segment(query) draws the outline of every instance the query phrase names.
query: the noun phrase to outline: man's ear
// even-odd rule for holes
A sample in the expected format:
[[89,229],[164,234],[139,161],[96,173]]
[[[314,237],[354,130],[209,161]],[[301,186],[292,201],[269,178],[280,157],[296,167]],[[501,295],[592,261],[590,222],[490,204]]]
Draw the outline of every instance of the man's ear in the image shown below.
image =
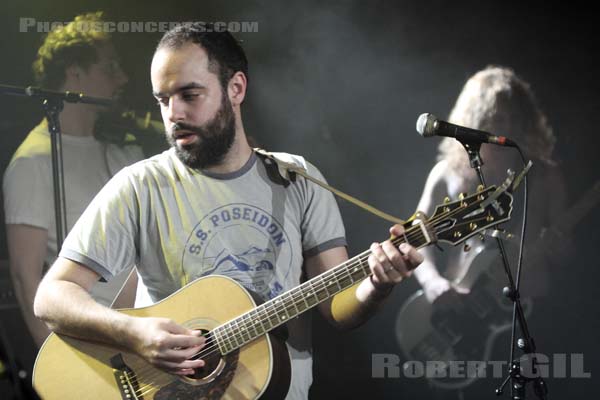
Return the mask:
[[233,106],[239,106],[244,101],[247,85],[247,81],[246,77],[244,73],[238,70],[232,77],[229,81],[228,86],[228,90],[227,92],[232,105]]

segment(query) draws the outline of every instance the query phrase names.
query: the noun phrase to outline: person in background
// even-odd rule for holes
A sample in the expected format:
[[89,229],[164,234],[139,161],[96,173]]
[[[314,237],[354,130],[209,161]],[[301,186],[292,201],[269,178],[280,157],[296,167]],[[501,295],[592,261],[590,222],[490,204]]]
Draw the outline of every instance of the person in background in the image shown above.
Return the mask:
[[[40,346],[51,331],[33,314],[33,300],[38,286],[47,267],[53,263],[58,253],[56,236],[50,136],[45,118],[28,135],[16,151],[4,174],[3,189],[10,271],[16,295],[27,326],[36,344]],[[50,32],[39,49],[33,68],[38,85],[44,89],[79,92],[89,96],[117,99],[128,79],[121,67],[109,33],[93,29],[94,24],[102,22],[102,12],[77,15],[73,21]],[[92,199],[108,180],[122,168],[144,158],[139,146],[122,146],[96,139],[95,124],[105,108],[93,105],[65,103],[60,119],[62,137],[67,229],[71,228]],[[130,271],[125,271],[109,283],[97,282],[92,289],[93,296],[102,304],[110,306]],[[133,296],[123,297],[124,305],[132,304]]]
[[[566,187],[560,168],[552,156],[556,138],[529,85],[510,68],[498,66],[489,66],[470,77],[464,86],[448,118],[451,123],[508,137],[519,144],[525,153],[525,157],[533,161],[533,166],[529,174],[530,190],[528,224],[526,247],[544,235],[566,205]],[[461,143],[453,138],[444,138],[439,146],[438,161],[429,174],[418,206],[420,210],[431,216],[434,205],[442,203],[445,197],[457,199],[460,192],[474,193],[479,183],[476,173],[470,166],[467,154]],[[470,239],[467,243],[472,251],[463,251],[462,247],[448,249],[442,257],[429,247],[420,251],[426,258],[415,274],[428,300],[432,302],[443,293],[451,289],[465,294],[469,289],[453,284],[464,277],[480,249],[481,243],[480,239]],[[482,168],[487,184],[499,184],[504,180],[508,168],[521,172],[522,164],[516,151],[484,143],[481,148],[481,157],[484,163]],[[528,270],[522,291],[527,295],[541,296],[548,290],[547,273],[539,269]],[[511,233],[520,235],[521,208],[516,206],[508,228]],[[554,248],[568,247],[559,233],[554,230],[547,238],[563,244]],[[546,268],[560,261],[556,253],[548,252],[545,261]],[[487,240],[487,249],[495,245],[494,240]]]

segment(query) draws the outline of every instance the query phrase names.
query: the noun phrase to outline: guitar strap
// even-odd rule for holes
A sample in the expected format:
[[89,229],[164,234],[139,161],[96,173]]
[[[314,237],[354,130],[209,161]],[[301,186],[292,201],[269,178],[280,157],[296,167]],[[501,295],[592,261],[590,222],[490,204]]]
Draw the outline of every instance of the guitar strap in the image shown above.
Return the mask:
[[283,160],[280,155],[258,148],[252,149],[258,154],[271,160],[277,164],[279,173],[283,179],[287,179],[289,181],[295,181],[295,174],[299,175],[322,187],[343,199],[381,218],[387,221],[404,225],[406,221],[386,213],[362,201],[339,190],[313,177],[308,174],[305,167],[301,165],[301,162],[290,156],[293,163]]

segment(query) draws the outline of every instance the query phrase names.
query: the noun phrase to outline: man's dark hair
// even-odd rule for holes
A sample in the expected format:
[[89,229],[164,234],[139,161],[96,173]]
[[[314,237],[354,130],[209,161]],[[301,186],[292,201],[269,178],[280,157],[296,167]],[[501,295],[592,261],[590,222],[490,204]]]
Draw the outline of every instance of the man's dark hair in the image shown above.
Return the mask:
[[249,80],[248,71],[248,62],[244,50],[230,32],[226,31],[218,31],[212,24],[198,23],[199,22],[179,25],[165,33],[157,47],[157,51],[163,48],[177,49],[189,42],[197,44],[205,50],[207,54],[209,62],[208,68],[210,72],[215,73],[218,77],[223,90],[225,90],[229,81],[236,72],[241,71]]
[[33,64],[33,71],[37,84],[45,88],[57,90],[64,84],[66,69],[72,65],[77,65],[85,69],[97,61],[97,47],[110,41],[110,35],[100,29],[102,21],[102,12],[95,12],[76,16],[74,20],[68,24],[54,29],[45,37],[44,42],[38,51],[36,59]]

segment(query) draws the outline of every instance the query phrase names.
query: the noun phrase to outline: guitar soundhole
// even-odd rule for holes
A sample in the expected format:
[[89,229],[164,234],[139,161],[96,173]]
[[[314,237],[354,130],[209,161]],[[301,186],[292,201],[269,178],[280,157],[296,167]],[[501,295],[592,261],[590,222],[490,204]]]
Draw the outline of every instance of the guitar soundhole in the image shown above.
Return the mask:
[[206,339],[206,344],[197,356],[192,357],[192,359],[196,359],[201,358],[205,363],[204,367],[196,369],[194,375],[190,375],[184,378],[185,381],[192,384],[203,384],[212,381],[218,377],[225,367],[226,363],[215,344],[211,334],[206,330],[202,328],[202,332]]
[[174,399],[183,400],[212,399],[220,399],[224,394],[234,377],[237,368],[239,356],[239,350],[234,351],[224,356],[222,356],[215,344],[210,333],[204,329],[202,330],[207,339],[206,344],[195,358],[200,358],[205,361],[205,366],[195,370],[195,374],[176,380],[160,389],[156,394],[154,400],[170,400]]

